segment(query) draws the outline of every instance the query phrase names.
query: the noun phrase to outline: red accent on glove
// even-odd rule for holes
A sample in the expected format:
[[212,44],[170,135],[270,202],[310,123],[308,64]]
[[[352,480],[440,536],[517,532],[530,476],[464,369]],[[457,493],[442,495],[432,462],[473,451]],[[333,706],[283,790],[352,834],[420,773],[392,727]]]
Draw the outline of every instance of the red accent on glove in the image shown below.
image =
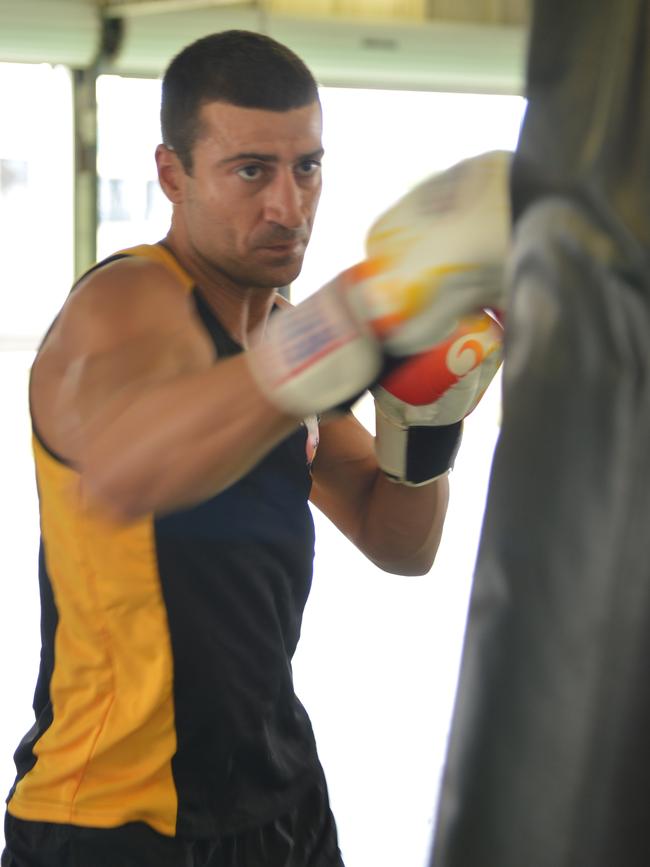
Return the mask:
[[381,380],[381,386],[403,402],[415,406],[421,406],[433,403],[468,373],[480,364],[502,339],[502,329],[496,320],[486,312],[473,317],[467,317],[447,339],[430,349],[406,360]]

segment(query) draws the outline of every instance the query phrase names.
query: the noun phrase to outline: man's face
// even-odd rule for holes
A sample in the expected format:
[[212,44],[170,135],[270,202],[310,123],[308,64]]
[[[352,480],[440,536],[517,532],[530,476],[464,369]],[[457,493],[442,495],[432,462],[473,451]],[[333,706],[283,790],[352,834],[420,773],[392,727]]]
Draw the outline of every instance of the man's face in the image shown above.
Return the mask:
[[321,189],[322,125],[320,104],[315,102],[301,108],[281,112],[244,108],[223,102],[212,102],[203,106],[200,112],[201,130],[192,152],[193,160],[192,174],[184,177],[184,193],[180,208],[189,242],[205,264],[223,273],[238,286],[272,288],[288,284],[299,274],[310,234]]

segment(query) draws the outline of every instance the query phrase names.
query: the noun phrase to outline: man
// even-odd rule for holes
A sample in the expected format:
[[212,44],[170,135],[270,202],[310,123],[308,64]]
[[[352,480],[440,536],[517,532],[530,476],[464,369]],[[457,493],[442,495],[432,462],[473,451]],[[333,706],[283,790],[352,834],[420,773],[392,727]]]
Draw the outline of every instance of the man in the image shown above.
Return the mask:
[[[379,567],[400,574],[424,574],[431,566],[441,534],[448,494],[446,474],[458,443],[460,420],[485,388],[484,375],[443,418],[438,409],[424,446],[409,445],[409,424],[400,422],[399,378],[385,381],[385,425],[395,433],[387,451],[390,467],[377,461],[373,439],[344,407],[382,374],[384,360],[379,331],[343,286],[361,286],[369,264],[351,272],[296,308],[287,308],[276,292],[299,274],[321,188],[321,113],[316,84],[303,63],[284,47],[258,34],[232,31],[200,39],[174,59],[163,80],[162,143],[155,152],[161,186],[174,206],[170,234],[158,245],[134,248],[97,266],[76,285],[40,348],[33,367],[30,392],[42,526],[41,574],[43,654],[35,701],[36,723],[16,752],[18,778],[8,800],[4,867],[219,865],[326,867],[342,863],[308,716],[292,690],[291,663],[311,578],[314,538],[308,498]],[[334,409],[319,435],[315,414]],[[492,320],[468,329],[491,334]]]

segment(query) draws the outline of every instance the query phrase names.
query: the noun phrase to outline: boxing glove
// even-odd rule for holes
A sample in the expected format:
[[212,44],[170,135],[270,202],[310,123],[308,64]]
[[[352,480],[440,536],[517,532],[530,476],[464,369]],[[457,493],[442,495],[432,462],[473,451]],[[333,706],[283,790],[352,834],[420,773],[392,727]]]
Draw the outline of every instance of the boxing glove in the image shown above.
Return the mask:
[[373,390],[376,412],[376,432],[375,447],[379,466],[394,481],[413,486],[429,483],[450,470],[460,443],[463,419],[474,409],[497,371],[502,359],[502,329],[499,323],[486,313],[464,318],[451,335],[435,347],[410,357],[383,378]]
[[263,339],[256,348],[245,354],[252,374],[270,401],[289,413],[301,417],[320,413],[345,404],[349,399],[362,393],[377,379],[383,365],[384,356],[381,345],[370,324],[349,302],[350,294],[359,284],[372,279],[376,264],[363,262],[345,271],[295,307],[285,308],[271,315]]
[[247,354],[251,372],[270,401],[297,417],[322,412],[344,404],[377,381],[389,355],[400,358],[421,352],[445,339],[457,326],[460,318],[488,306],[501,306],[503,291],[503,268],[509,232],[508,186],[509,154],[498,151],[465,161],[418,186],[374,224],[367,238],[368,259],[347,270],[297,306],[272,315],[261,345]]
[[490,308],[502,316],[505,303],[504,265],[510,241],[511,225],[509,179],[512,154],[506,151],[492,151],[463,161],[443,172],[424,180],[374,222],[365,241],[368,257],[381,262],[380,279],[374,283],[365,300],[375,330],[381,337],[385,351],[397,356],[413,354],[436,344],[453,331],[462,317]]

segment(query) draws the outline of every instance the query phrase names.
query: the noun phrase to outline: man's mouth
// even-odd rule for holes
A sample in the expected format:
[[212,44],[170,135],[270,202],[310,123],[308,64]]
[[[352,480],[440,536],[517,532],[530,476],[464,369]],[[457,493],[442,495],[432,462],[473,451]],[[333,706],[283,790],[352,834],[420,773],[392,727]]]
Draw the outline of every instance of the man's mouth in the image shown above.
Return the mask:
[[261,245],[261,249],[268,250],[281,254],[291,255],[299,253],[304,250],[305,242],[301,239],[295,239],[290,241],[265,244]]

